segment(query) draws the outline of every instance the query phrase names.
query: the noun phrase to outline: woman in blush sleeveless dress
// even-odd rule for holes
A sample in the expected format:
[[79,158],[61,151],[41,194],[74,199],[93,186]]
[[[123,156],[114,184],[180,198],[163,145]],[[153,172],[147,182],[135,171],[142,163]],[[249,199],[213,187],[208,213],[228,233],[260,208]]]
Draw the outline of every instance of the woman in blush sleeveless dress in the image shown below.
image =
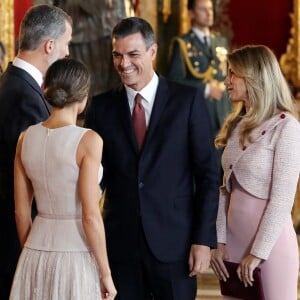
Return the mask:
[[[300,126],[298,121],[295,117],[295,109],[289,88],[282,74],[275,56],[266,46],[246,46],[236,50],[228,55],[228,73],[225,82],[231,100],[236,108],[226,121],[216,141],[216,145],[225,146],[222,158],[222,164],[224,171],[224,183],[220,190],[219,208],[217,222],[218,249],[212,251],[212,268],[220,280],[226,280],[229,276],[223,260],[239,263],[237,274],[243,284],[248,286],[253,284],[253,269],[260,266],[265,300],[297,300],[297,289],[299,262],[297,239],[291,216],[291,211],[295,196],[300,169]],[[224,295],[224,299],[240,299]]]
[[[104,229],[99,207],[100,189],[98,184],[102,176],[101,158],[102,148],[102,140],[94,131],[76,126],[77,115],[82,112],[86,104],[90,80],[88,72],[84,65],[75,60],[69,59],[62,59],[51,65],[46,74],[45,81],[45,98],[52,106],[52,112],[49,118],[45,122],[29,127],[20,138],[18,143],[15,164],[15,194],[16,220],[19,237],[23,249],[16,270],[10,296],[10,300],[79,300],[114,299],[116,292],[110,273],[107,256]],[[31,206],[33,194],[37,205],[38,214],[31,225]]]

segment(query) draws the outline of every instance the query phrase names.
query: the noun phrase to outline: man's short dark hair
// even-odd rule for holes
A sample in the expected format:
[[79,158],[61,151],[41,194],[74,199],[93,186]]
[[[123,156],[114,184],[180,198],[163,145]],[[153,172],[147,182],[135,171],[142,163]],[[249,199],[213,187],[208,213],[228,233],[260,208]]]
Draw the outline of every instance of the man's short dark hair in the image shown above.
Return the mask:
[[187,4],[188,10],[193,10],[195,5],[196,0],[188,0],[188,6]]
[[117,38],[115,39],[127,37],[129,35],[137,33],[141,33],[142,36],[146,45],[147,49],[155,43],[155,36],[152,28],[150,24],[145,20],[141,18],[137,17],[131,17],[121,20],[114,28],[112,34],[112,38]]
[[[188,0],[188,2],[187,6],[188,10],[193,10],[195,6],[197,0]],[[214,3],[214,1],[212,0],[211,1]]]

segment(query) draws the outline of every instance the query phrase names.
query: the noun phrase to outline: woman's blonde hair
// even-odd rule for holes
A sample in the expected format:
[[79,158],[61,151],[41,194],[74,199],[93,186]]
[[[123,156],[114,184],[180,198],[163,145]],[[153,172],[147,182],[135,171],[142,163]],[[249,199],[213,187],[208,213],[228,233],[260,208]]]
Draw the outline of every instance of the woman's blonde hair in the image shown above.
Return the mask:
[[281,111],[290,113],[296,117],[296,112],[292,94],[290,89],[281,71],[279,64],[275,55],[268,47],[261,45],[248,45],[235,50],[228,54],[228,63],[230,67],[235,75],[244,79],[249,100],[246,111],[245,101],[235,103],[231,114],[226,119],[215,141],[216,147],[222,147],[226,146],[228,140],[233,130],[241,118],[245,117],[245,121],[240,132],[240,144],[243,146],[246,140],[252,142],[250,134],[253,129],[257,127],[263,122]]

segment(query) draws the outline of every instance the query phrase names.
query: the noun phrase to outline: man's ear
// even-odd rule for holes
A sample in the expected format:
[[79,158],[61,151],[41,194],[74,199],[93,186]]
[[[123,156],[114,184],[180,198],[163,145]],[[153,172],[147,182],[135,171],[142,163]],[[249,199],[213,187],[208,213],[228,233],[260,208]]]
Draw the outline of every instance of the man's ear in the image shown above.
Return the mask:
[[151,51],[152,60],[154,60],[156,58],[158,45],[156,44],[158,43],[154,43],[150,48],[149,50]]
[[44,49],[47,54],[51,53],[54,49],[54,40],[52,39],[50,39],[46,41],[44,45]]

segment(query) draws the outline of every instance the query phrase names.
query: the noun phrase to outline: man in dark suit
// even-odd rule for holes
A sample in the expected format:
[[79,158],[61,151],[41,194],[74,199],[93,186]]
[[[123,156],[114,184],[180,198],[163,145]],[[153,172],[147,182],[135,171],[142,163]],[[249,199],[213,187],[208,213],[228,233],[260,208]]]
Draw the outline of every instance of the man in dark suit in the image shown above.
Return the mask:
[[32,7],[22,19],[19,41],[19,51],[13,62],[9,64],[7,69],[0,78],[0,230],[0,234],[3,245],[0,249],[0,299],[8,299],[12,280],[19,255],[21,250],[16,229],[14,212],[13,179],[13,165],[17,140],[21,131],[25,130],[28,126],[44,120],[49,116],[49,108],[46,103],[41,88],[43,77],[49,65],[58,59],[64,57],[69,54],[68,45],[71,39],[72,29],[72,20],[64,11],[59,8],[46,5]]
[[[231,104],[225,91],[224,81],[226,74],[227,63],[226,62],[226,56],[228,48],[228,42],[226,37],[217,32],[210,30],[214,23],[213,0],[188,0],[188,10],[191,21],[192,27],[187,33],[175,38],[171,46],[168,77],[173,80],[192,86],[199,88],[202,94],[205,98],[211,120],[214,136],[218,134],[226,117],[231,110]],[[222,172],[220,163],[221,159],[221,151],[218,151],[219,172]]]
[[104,94],[93,97],[86,114],[85,126],[92,128],[102,136],[104,142],[103,155],[103,165],[104,169],[103,184],[106,190],[103,212],[109,256],[113,279],[118,292],[117,299],[140,300],[146,299],[167,300],[171,299],[184,300],[196,299],[196,274],[204,272],[208,268],[210,261],[210,248],[216,246],[216,230],[215,226],[218,202],[218,177],[209,118],[204,100],[197,89],[172,82],[156,74],[152,65],[157,53],[157,46],[152,28],[145,20],[134,17],[124,19],[114,27],[112,35],[113,59],[115,67],[121,78],[123,85]]

